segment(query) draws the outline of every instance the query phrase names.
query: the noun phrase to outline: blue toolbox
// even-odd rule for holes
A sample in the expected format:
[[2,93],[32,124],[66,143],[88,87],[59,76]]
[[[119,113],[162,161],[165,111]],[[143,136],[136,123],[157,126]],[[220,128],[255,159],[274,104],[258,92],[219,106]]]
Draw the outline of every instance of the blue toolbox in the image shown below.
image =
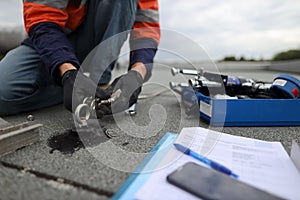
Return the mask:
[[[198,116],[200,108],[200,117],[208,122],[211,126],[300,126],[300,81],[295,77],[285,74],[277,76],[272,83],[266,83],[259,81],[255,81],[251,79],[244,79],[206,72],[207,73],[189,70],[186,71],[172,68],[172,74],[180,73],[197,76],[193,79],[189,79],[189,84],[180,84],[170,83],[170,87],[175,91],[181,94],[183,104],[185,105],[187,114],[193,114],[192,112],[196,110]],[[212,93],[217,94],[212,96]]]
[[200,108],[200,117],[208,121],[213,126],[300,126],[300,99],[218,99],[207,97],[200,93],[196,93],[199,102]]

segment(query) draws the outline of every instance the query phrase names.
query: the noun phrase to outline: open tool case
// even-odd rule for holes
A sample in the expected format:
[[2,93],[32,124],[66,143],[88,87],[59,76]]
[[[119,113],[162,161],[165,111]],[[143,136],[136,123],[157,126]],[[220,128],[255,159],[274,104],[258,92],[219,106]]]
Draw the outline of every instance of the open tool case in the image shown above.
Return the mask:
[[[289,75],[281,75],[276,77],[272,83],[264,84],[251,83],[251,87],[255,85],[255,88],[262,87],[261,91],[265,91],[269,92],[271,97],[267,98],[242,98],[244,99],[237,98],[233,99],[229,98],[224,99],[216,98],[205,95],[205,89],[203,93],[195,87],[195,79],[189,79],[189,86],[182,86],[178,84],[175,86],[180,86],[183,91],[192,87],[193,91],[196,95],[197,101],[199,103],[200,113],[200,117],[205,120],[213,126],[300,126],[300,81],[294,77]],[[207,79],[201,80],[201,87],[212,84],[210,80],[206,84]],[[230,81],[237,85],[241,85],[240,80],[230,80],[227,76],[228,80],[227,86]],[[180,93],[184,96],[182,99],[187,99],[188,92]],[[177,70],[177,73],[186,73],[182,70]],[[185,72],[192,76],[191,70]],[[171,88],[174,89],[174,83],[170,83]],[[172,73],[175,74],[175,69],[172,69]]]
[[209,122],[213,126],[300,126],[300,99],[217,99],[208,97],[198,92],[196,92],[200,106],[200,117],[204,119]]

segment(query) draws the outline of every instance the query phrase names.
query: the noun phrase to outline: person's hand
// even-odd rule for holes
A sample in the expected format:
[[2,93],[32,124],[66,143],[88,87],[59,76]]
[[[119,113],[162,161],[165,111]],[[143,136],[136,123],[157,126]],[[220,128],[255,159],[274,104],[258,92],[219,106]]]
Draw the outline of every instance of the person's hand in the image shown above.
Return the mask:
[[[72,112],[72,105],[76,106],[83,102],[84,97],[97,97],[104,100],[109,98],[110,94],[104,90],[100,89],[95,83],[81,72],[77,70],[73,69],[65,72],[62,77],[62,82],[64,94],[64,104],[67,109]],[[76,79],[76,85],[74,88],[75,82]],[[75,106],[74,109],[76,108]]]
[[105,105],[100,107],[98,113],[102,113],[102,115],[117,113],[125,110],[137,102],[138,96],[140,93],[142,88],[143,80],[143,79],[139,72],[132,70],[125,74],[115,79],[112,83],[106,90],[107,92],[111,94],[119,90],[121,91],[120,97],[114,102],[109,106],[105,106]]

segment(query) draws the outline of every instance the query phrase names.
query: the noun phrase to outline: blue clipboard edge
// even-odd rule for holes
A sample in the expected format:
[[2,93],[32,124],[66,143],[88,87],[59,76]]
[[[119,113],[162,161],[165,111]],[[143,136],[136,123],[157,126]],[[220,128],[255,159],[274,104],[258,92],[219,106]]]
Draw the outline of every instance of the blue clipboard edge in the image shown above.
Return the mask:
[[151,159],[155,154],[151,153],[156,151],[169,139],[173,140],[174,142],[178,135],[179,134],[168,132],[159,140],[159,141],[153,148],[150,152],[134,171],[122,185],[114,195],[111,199],[114,200],[119,200],[127,190],[140,174],[138,173],[134,173],[134,172],[138,172],[142,170],[148,164]]

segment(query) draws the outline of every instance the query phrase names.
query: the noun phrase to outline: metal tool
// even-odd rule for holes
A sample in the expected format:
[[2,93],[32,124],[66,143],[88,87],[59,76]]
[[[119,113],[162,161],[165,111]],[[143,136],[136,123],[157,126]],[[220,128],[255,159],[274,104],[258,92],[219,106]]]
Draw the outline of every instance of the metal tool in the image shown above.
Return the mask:
[[172,66],[171,71],[172,75],[174,76],[180,73],[186,75],[198,75],[198,71],[196,70],[184,69],[180,69],[173,67]]
[[172,90],[181,95],[182,95],[182,88],[187,87],[189,87],[189,84],[187,83],[181,83],[169,82],[169,85]]
[[76,108],[74,113],[76,121],[79,123],[79,126],[85,126],[87,125],[87,121],[90,117],[93,112],[101,107],[101,105],[106,105],[110,104],[114,102],[119,98],[121,94],[121,90],[120,89],[112,93],[112,94],[110,98],[105,100],[102,100],[98,98],[88,97],[84,98],[83,103],[78,105]]
[[188,81],[189,85],[196,91],[203,93],[204,95],[208,95],[211,93],[210,92],[215,94],[220,93],[225,93],[223,87],[225,80],[226,82],[226,77],[217,73],[207,72],[202,68],[200,70],[184,69],[173,68],[175,67],[171,68],[171,72],[173,76],[180,73],[186,75],[194,75],[194,78],[190,78]]
[[110,98],[106,100],[101,100],[97,98],[95,100],[97,108],[98,107],[100,107],[100,105],[110,104],[114,102],[119,98],[121,94],[121,90],[119,89],[113,93],[112,94]]
[[25,122],[20,124],[14,125],[11,124],[5,121],[1,118],[0,119],[0,156],[9,153],[18,149],[22,147],[27,146],[34,143],[39,141],[40,139],[39,134],[40,128],[44,125],[40,124],[34,124],[31,122]]
[[[293,98],[300,98],[300,80],[290,75],[280,75],[275,78],[273,82],[257,81],[257,80],[241,77],[232,76],[211,72],[206,72],[203,68],[198,71],[196,70],[182,69],[172,68],[170,72],[174,75],[181,73],[187,75],[197,75],[193,78],[188,80],[189,85],[197,92],[199,92],[207,96],[213,96],[216,94],[225,94],[230,96],[234,96],[240,98],[278,98],[282,99]],[[170,88],[174,90],[174,83],[170,84]]]
[[[264,82],[242,77],[231,76],[212,72],[207,72],[203,68],[198,71],[194,70],[193,74],[197,74],[195,77],[188,80],[189,85],[197,92],[199,92],[207,96],[213,96],[217,94],[226,94],[230,96],[246,95],[250,97],[265,98],[271,98],[272,94],[270,91],[271,83]],[[191,70],[185,71],[187,70],[172,68],[171,71],[172,74],[181,73],[187,75],[191,75],[192,73]]]
[[136,104],[133,104],[129,109],[125,110],[125,113],[128,115],[132,116],[136,115]]

